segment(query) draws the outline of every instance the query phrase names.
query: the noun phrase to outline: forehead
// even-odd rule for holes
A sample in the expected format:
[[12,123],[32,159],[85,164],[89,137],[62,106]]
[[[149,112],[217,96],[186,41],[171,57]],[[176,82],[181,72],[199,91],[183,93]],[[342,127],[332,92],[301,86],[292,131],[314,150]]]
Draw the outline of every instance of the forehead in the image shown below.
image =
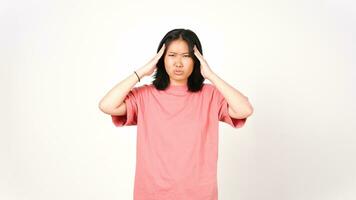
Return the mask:
[[175,40],[170,43],[167,49],[167,52],[182,53],[189,53],[189,47],[187,42],[183,40],[179,39],[181,40]]

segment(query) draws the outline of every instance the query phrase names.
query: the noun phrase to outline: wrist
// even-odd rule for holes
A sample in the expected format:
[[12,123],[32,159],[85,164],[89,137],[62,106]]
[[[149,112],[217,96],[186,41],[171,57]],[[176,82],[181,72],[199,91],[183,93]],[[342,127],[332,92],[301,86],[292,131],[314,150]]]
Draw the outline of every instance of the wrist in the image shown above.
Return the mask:
[[141,68],[140,68],[136,70],[135,71],[141,80],[144,76],[145,74],[145,73],[143,69]]
[[216,77],[216,74],[215,73],[211,71],[212,72],[209,72],[206,76],[206,80],[207,78],[210,82],[212,78],[213,80],[215,75]]
[[139,83],[141,80],[137,72],[136,71],[135,69],[133,72],[133,74],[136,78]]

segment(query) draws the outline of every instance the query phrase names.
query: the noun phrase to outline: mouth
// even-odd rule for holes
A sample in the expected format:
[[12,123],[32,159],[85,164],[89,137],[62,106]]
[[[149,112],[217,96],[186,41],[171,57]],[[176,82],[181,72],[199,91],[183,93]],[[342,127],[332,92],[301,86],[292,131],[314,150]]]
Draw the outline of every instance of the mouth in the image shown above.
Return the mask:
[[176,71],[173,72],[177,75],[182,75],[183,73],[183,71],[174,70]]

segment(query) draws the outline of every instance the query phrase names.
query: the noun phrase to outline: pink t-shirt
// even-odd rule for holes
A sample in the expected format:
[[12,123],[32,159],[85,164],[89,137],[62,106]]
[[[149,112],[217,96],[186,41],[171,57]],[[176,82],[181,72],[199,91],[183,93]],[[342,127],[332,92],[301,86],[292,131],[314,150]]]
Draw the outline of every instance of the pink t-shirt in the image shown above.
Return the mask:
[[235,128],[241,128],[247,120],[231,118],[228,113],[228,105],[226,100],[215,86],[211,84],[204,83],[202,90],[195,93],[189,92],[187,86],[169,86],[165,91],[157,90],[153,84],[134,87],[125,98],[127,109],[127,115],[123,116],[110,115],[115,126],[137,125],[137,151],[134,190],[134,200],[218,200],[217,173],[218,145],[218,122],[221,121],[229,124]]

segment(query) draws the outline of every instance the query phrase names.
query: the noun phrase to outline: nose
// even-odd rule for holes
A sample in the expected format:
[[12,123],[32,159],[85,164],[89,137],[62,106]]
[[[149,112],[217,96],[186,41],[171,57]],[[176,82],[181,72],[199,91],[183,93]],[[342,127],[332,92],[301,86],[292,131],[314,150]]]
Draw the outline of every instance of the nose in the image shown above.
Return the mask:
[[184,66],[180,63],[182,62],[176,62],[175,66],[179,68],[183,67]]
[[177,59],[175,62],[175,66],[181,68],[183,66],[181,60],[182,59]]

